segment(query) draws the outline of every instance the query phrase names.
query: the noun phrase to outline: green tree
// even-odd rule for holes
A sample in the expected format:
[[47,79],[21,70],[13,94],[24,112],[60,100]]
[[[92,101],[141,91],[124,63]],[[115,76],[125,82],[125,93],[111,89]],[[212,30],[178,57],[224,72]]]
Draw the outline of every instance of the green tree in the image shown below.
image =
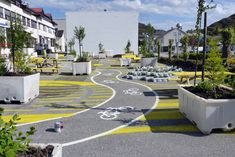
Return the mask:
[[182,37],[180,40],[181,43],[183,48],[183,52],[187,52],[188,48],[189,38],[186,34],[186,36]]
[[168,56],[169,60],[173,59],[172,58],[172,52],[173,40],[171,39],[169,39],[168,53],[169,58]]
[[16,72],[15,66],[15,62],[16,58],[15,57],[15,51],[23,53],[23,48],[26,47],[29,42],[30,38],[31,38],[31,34],[25,31],[25,29],[20,19],[17,19],[17,20],[13,22],[12,20],[10,23],[10,27],[8,32],[7,33],[8,38],[7,39],[8,43],[11,43],[10,47],[11,51],[12,60],[13,64],[13,71]]
[[73,37],[68,43],[68,45],[70,49],[70,51],[73,51],[74,49],[75,42],[75,38]]
[[148,37],[147,42],[147,50],[150,56],[152,54],[153,56],[153,52],[152,48],[154,44],[154,38],[155,28],[149,23],[147,26],[147,39]]
[[5,43],[6,44],[5,30],[2,28],[0,28],[0,56],[1,58],[1,53],[2,49],[5,49],[6,47]]
[[158,39],[157,44],[157,48],[158,60],[160,60],[161,48],[161,43]]
[[221,38],[223,47],[222,50],[222,56],[224,60],[225,63],[227,60],[231,55],[231,46],[233,38],[233,35],[231,29],[225,29],[221,31],[221,35],[222,39]]
[[223,58],[222,60],[220,50],[217,45],[218,41],[212,40],[210,42],[210,48],[211,46],[210,52],[206,61],[206,63],[205,68],[208,73],[209,78],[211,82],[215,85],[219,85],[219,84],[223,83],[225,77],[224,73],[225,69],[223,65]]
[[78,29],[78,27],[75,27],[74,32],[74,34],[79,43],[79,47],[80,59],[82,56],[82,42],[84,39],[86,35],[85,32],[85,28],[81,26],[80,25]]
[[129,39],[125,48],[125,53],[130,53],[131,49],[130,50],[131,46],[131,43]]

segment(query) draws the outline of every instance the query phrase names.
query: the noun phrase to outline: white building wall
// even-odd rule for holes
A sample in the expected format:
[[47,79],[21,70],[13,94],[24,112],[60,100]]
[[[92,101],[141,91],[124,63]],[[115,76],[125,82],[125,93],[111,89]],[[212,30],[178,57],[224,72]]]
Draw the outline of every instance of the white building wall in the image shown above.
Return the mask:
[[[112,52],[112,54],[123,54],[128,40],[132,41],[131,42],[131,50],[138,54],[138,18],[139,16],[137,12],[92,12],[85,11],[81,12],[70,12],[66,13],[67,40],[71,40],[74,36],[74,30],[75,26],[79,27],[80,25],[85,27],[86,36],[83,42],[84,50],[85,51],[93,53],[98,54],[99,48],[98,46],[100,42],[103,44],[106,51]],[[75,49],[78,53],[78,42],[76,41]]]

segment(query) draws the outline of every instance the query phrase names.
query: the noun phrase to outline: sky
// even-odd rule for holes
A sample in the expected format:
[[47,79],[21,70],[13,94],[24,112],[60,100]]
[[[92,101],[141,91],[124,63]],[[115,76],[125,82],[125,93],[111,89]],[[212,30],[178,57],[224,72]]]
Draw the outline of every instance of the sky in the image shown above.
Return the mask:
[[[52,13],[54,19],[61,19],[65,18],[65,12],[74,11],[103,11],[105,8],[109,11],[134,11],[139,12],[139,22],[146,23],[146,24],[150,23],[157,29],[161,29],[168,30],[172,27],[175,27],[177,23],[181,23],[183,27],[183,30],[193,29],[195,28],[195,24],[197,12],[197,0],[24,0],[31,7],[42,7],[46,13]],[[211,24],[225,17],[235,14],[235,0],[214,0],[214,2],[217,6],[216,8],[208,11],[208,24]]]

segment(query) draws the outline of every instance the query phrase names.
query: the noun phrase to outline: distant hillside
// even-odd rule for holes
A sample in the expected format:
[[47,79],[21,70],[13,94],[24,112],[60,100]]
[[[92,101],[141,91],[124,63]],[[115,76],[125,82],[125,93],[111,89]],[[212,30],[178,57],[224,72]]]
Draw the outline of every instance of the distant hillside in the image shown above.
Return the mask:
[[[139,23],[139,33],[140,37],[142,34],[147,32],[147,25],[142,23]],[[167,31],[163,30],[160,30],[156,29],[158,30],[155,29],[155,35],[161,35],[165,33]]]
[[208,29],[209,34],[214,33],[218,32],[216,31],[223,28],[227,28],[231,27],[235,28],[235,14],[234,14],[230,16],[214,23],[209,26]]

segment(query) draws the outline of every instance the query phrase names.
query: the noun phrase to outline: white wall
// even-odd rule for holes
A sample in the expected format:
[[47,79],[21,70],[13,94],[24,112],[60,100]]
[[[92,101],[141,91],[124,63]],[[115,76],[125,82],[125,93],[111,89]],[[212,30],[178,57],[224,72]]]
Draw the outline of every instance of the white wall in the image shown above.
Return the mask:
[[[112,51],[113,54],[120,54],[124,53],[124,49],[129,39],[131,42],[131,50],[138,54],[138,20],[139,14],[136,12],[109,12],[111,11],[103,12],[88,12],[82,11],[84,12],[70,12],[66,13],[66,18],[67,38],[68,42],[74,35],[74,30],[75,26],[81,26],[85,27],[86,36],[83,43],[84,47],[84,51],[91,52],[97,54],[99,50],[98,44],[101,42],[104,46],[105,50]],[[75,47],[78,53],[78,42],[76,41]]]

